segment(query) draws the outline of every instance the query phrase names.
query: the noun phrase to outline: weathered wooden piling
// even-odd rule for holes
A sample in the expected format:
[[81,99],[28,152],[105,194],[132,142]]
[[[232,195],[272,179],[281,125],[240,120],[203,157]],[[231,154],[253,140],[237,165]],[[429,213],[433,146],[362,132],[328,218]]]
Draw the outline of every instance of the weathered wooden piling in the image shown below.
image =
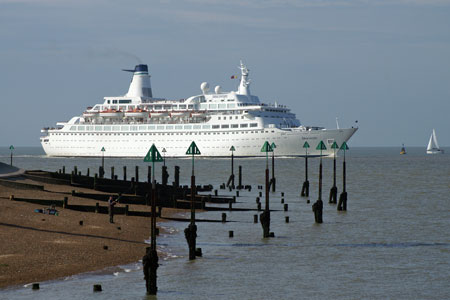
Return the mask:
[[189,260],[194,260],[196,257],[196,247],[197,227],[195,223],[195,201],[196,187],[195,183],[194,162],[194,156],[201,154],[197,146],[193,140],[186,153],[187,154],[192,156],[192,164],[191,187],[191,197],[190,201],[191,209],[191,218],[189,226],[184,230],[185,235],[189,248]]
[[94,285],[93,286],[93,292],[101,292],[102,290],[102,286],[100,284],[96,284]]
[[144,278],[146,281],[146,286],[147,294],[152,295],[156,295],[157,291],[157,269],[159,265],[158,262],[159,259],[157,254],[156,245],[156,205],[157,199],[156,186],[156,182],[154,174],[155,169],[154,164],[156,162],[160,162],[163,160],[155,145],[153,144],[144,159],[144,162],[152,162],[152,182],[150,194],[151,196],[151,247],[147,247],[145,256],[143,258],[143,266]]
[[64,197],[63,202],[63,208],[67,208],[68,206],[68,197]]
[[281,198],[281,204],[284,204],[284,198]]
[[135,182],[138,183],[139,181],[139,166],[135,166]]
[[254,222],[255,224],[258,223],[258,215],[254,215],[253,218],[254,216]]
[[284,211],[288,211],[288,204],[284,204]]
[[239,191],[236,191],[236,197],[239,197],[240,194]]
[[256,202],[257,204],[260,203],[260,198],[258,197],[256,197]]
[[227,217],[226,213],[222,213],[221,218],[222,216],[222,223],[225,223],[227,218]]
[[234,171],[234,153],[235,149],[234,146],[231,146],[230,150],[231,152],[231,174],[227,182],[227,187],[231,188],[230,189],[230,191],[235,188],[235,183],[234,178],[235,180]]
[[104,178],[104,173],[105,175],[104,168],[101,166],[99,166],[99,170],[98,175],[99,173],[99,178]]
[[261,202],[257,203],[257,210],[260,211],[261,211],[261,203],[259,203]]
[[305,180],[302,187],[301,194],[302,197],[309,197],[309,190],[308,171],[308,149],[310,146],[308,142],[306,140],[302,148],[305,148]]
[[115,167],[113,166],[111,166],[111,179],[114,180],[115,176]]
[[126,181],[127,179],[127,167],[125,166],[123,166],[123,180]]
[[32,290],[39,290],[40,288],[40,284],[38,283],[33,283],[32,286]]
[[62,169],[62,173],[65,174],[65,166],[63,166]]
[[86,176],[89,177],[90,175],[90,168],[87,168],[87,171]]
[[[270,218],[269,197],[269,170],[268,157],[268,153],[273,151],[273,150],[268,142],[266,141],[261,150],[261,152],[266,152],[266,160],[265,181],[265,208],[264,212],[260,215],[260,222],[263,228],[263,237],[266,238],[270,237]],[[260,206],[260,204],[257,205]],[[261,191],[260,194],[261,196]]]
[[98,177],[97,173],[94,174],[93,189],[95,190],[97,189],[97,185]]
[[13,153],[14,147],[12,144],[9,149],[10,149],[10,165],[13,166]]
[[276,146],[274,142],[271,144],[272,152],[272,177],[270,183],[272,190],[272,192],[275,192],[276,190],[276,186],[275,169],[275,161],[274,154]]
[[322,140],[320,142],[316,148],[316,150],[320,150],[320,154],[319,175],[319,191],[318,200],[314,203],[312,207],[315,217],[315,222],[317,223],[321,223],[323,222],[322,215],[323,211],[322,192],[322,151],[327,149],[326,148],[326,147]]
[[76,174],[78,174],[78,171],[77,166],[74,166],[73,172]]
[[229,231],[229,236],[230,238],[234,237],[234,232],[233,231]]
[[232,211],[232,205],[233,201],[231,199],[229,202],[229,210]]
[[236,188],[241,189],[243,188],[242,181],[242,166],[239,166],[238,169],[238,187]]
[[347,201],[346,182],[346,165],[345,156],[346,150],[350,149],[349,148],[345,141],[341,146],[340,149],[343,150],[344,155],[343,166],[343,191],[340,195],[338,204],[337,209],[339,211],[346,211],[347,209]]
[[174,177],[174,186],[178,188],[179,186],[179,182],[180,168],[179,166],[175,166]]
[[161,172],[162,180],[162,184],[163,186],[167,186],[169,175],[167,171],[167,166],[162,166],[162,174]]
[[289,221],[289,216],[285,216],[285,223],[289,223],[290,219]]
[[330,190],[329,199],[329,203],[332,204],[336,204],[337,202],[337,194],[338,190],[336,184],[336,149],[338,149],[339,148],[336,142],[334,142],[331,147],[334,151],[333,160],[333,185],[331,189]]

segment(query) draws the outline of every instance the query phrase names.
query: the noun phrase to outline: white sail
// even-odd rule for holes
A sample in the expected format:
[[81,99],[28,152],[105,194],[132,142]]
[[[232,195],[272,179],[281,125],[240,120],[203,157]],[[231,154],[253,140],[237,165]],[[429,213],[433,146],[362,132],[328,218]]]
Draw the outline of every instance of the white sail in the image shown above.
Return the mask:
[[437,140],[435,130],[433,129],[432,133],[429,140],[427,148],[427,152],[428,154],[443,153],[443,150],[440,149]]

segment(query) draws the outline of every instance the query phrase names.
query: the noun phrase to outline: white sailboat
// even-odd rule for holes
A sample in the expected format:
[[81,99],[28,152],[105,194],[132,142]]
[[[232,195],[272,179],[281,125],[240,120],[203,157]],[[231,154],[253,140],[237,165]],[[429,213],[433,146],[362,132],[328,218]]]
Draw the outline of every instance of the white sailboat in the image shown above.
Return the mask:
[[437,140],[435,130],[433,129],[432,133],[429,140],[427,148],[427,154],[435,154],[444,153],[444,150],[440,149]]

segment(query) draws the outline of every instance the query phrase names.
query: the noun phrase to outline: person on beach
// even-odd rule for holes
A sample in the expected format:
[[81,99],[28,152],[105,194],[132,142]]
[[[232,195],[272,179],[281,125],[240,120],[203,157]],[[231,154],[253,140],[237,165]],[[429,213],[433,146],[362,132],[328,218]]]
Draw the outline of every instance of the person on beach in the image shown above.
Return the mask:
[[110,196],[108,200],[109,215],[110,219],[110,223],[114,223],[113,219],[114,215],[114,207],[119,201],[119,199],[115,200],[114,201],[112,196]]

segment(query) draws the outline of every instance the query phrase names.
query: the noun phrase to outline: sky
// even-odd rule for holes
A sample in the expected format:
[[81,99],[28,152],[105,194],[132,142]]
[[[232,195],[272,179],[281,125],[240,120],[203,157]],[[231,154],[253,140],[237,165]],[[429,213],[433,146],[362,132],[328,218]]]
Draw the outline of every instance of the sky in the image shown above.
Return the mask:
[[39,146],[40,129],[81,114],[89,106],[103,102],[103,97],[123,95],[127,92],[131,76],[120,69],[132,69],[138,63],[148,63],[154,97],[178,99],[200,94],[200,83],[207,80],[212,88],[219,84],[225,91],[237,89],[238,81],[229,78],[239,74],[238,65],[241,58],[250,70],[251,92],[263,102],[287,105],[303,124],[336,128],[336,116],[341,127],[359,126],[359,130],[349,142],[351,146],[425,146],[434,127],[441,146],[450,146],[450,0],[163,0],[159,1],[137,0],[0,0],[0,90],[1,94],[0,125],[1,146]]

